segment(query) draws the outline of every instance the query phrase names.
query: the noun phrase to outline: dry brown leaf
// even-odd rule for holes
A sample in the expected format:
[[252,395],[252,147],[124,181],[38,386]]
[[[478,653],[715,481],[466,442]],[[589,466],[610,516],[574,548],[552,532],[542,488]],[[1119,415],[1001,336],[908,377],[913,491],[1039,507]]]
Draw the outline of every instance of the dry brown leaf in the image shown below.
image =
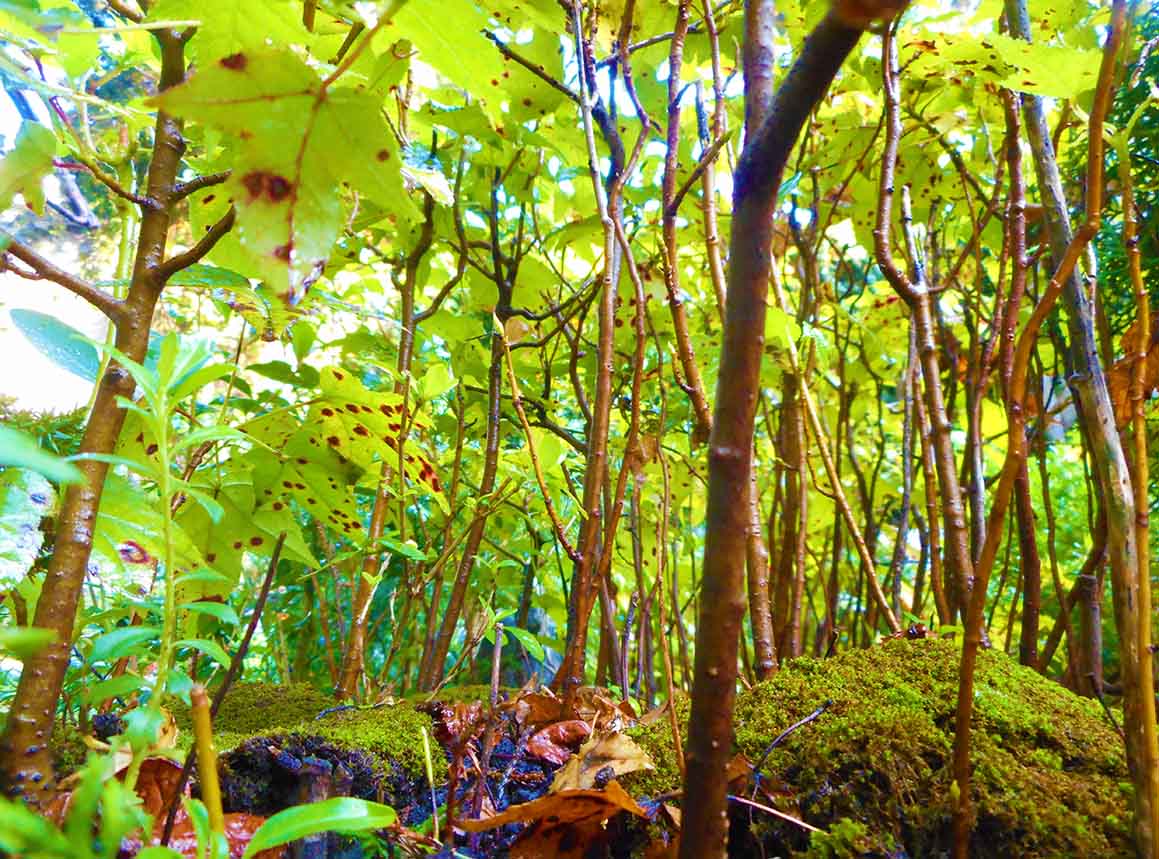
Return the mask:
[[731,759],[726,767],[726,776],[730,789],[735,792],[736,788],[747,784],[751,777],[753,772],[752,764],[749,761],[743,754],[737,754]]
[[[182,779],[182,767],[170,759],[162,757],[149,757],[142,762],[134,791],[141,799],[144,810],[155,817],[167,810],[175,798]],[[122,770],[117,773],[118,778],[122,778],[126,770]],[[186,784],[185,793],[190,792]]]
[[616,777],[642,769],[653,769],[654,765],[645,751],[630,738],[623,734],[614,733],[594,736],[557,772],[550,789],[551,792],[591,788],[601,779],[605,778],[608,770]]
[[550,689],[542,688],[537,690],[522,693],[513,701],[505,706],[513,710],[517,722],[521,725],[535,727],[549,724],[564,719],[563,702]]
[[585,824],[600,824],[622,811],[642,817],[648,816],[643,808],[615,781],[611,781],[604,790],[565,790],[546,794],[530,802],[511,806],[498,815],[483,819],[457,821],[455,826],[468,832],[484,832],[510,823],[527,822],[550,819],[553,825]]
[[[266,821],[264,817],[242,813],[231,813],[224,815],[225,833],[229,848],[230,859],[241,859],[258,828]],[[172,832],[168,845],[189,859],[195,859],[198,855],[198,843],[196,834],[187,815],[181,812]],[[254,854],[254,859],[283,859],[287,854],[286,846],[279,846]],[[158,822],[157,829],[154,833],[154,844],[159,844],[161,831],[165,825],[163,819]]]
[[544,821],[538,821],[520,836],[512,845],[509,855],[511,859],[587,859],[591,856],[607,856],[607,844],[610,839],[608,831],[599,823],[574,824],[562,826]]
[[[1108,387],[1115,414],[1116,426],[1121,429],[1127,426],[1131,421],[1133,414],[1130,392],[1132,380],[1135,370],[1139,345],[1139,334],[1136,322],[1125,331],[1121,339],[1121,348],[1125,356],[1114,363],[1107,374]],[[1143,372],[1142,394],[1145,400],[1153,395],[1159,388],[1159,326],[1157,326],[1146,354]]]
[[581,720],[567,720],[549,725],[531,736],[526,745],[528,754],[558,765],[564,764],[572,755],[575,748],[592,734],[590,726]]

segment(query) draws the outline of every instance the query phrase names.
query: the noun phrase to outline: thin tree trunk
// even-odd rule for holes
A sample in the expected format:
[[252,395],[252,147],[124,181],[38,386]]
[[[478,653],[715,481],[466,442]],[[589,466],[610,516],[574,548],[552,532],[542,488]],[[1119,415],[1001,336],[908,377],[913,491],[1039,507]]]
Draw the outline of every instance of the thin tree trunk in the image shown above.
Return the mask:
[[897,58],[893,30],[889,29],[883,47],[883,84],[885,93],[886,133],[880,180],[876,225],[874,231],[875,256],[887,280],[909,308],[916,333],[918,353],[923,372],[927,413],[932,429],[932,443],[943,517],[948,581],[952,583],[950,606],[964,615],[974,574],[970,543],[951,434],[952,427],[947,413],[942,385],[937,344],[935,337],[934,301],[917,260],[911,260],[911,274],[904,273],[894,264],[891,247],[891,214],[898,146],[901,133],[900,107],[896,69]]
[[[1102,488],[1107,514],[1107,545],[1120,654],[1126,751],[1134,786],[1135,836],[1139,856],[1159,857],[1159,750],[1156,739],[1156,713],[1151,653],[1142,650],[1141,589],[1135,494],[1127,461],[1115,427],[1114,416],[1092,326],[1092,311],[1082,278],[1073,268],[1065,280],[1063,292],[1075,371],[1073,386],[1081,405],[1096,474]],[[1033,95],[1024,95],[1023,110],[1047,220],[1051,250],[1056,266],[1063,266],[1075,239],[1090,241],[1099,222],[1102,188],[1102,115],[1110,98],[1115,60],[1126,21],[1126,0],[1116,0],[1094,104],[1089,143],[1086,220],[1077,234],[1073,235],[1042,101]],[[1006,0],[1006,14],[1012,35],[1030,42],[1031,26],[1026,0]]]
[[[78,464],[85,480],[66,489],[57,521],[55,547],[32,624],[54,632],[56,640],[25,662],[0,745],[0,778],[7,793],[37,805],[54,789],[55,783],[48,742],[69,659],[73,633],[108,464],[85,459]],[[163,110],[158,112],[144,195],[149,203],[142,208],[136,255],[127,296],[123,303],[94,288],[85,297],[114,320],[116,347],[135,362],[145,360],[153,314],[168,277],[203,257],[233,225],[232,209],[196,246],[166,262],[164,258],[169,230],[179,198],[178,177],[185,148],[181,121]],[[100,379],[80,448],[83,454],[112,454],[126,415],[118,398],[130,399],[135,386],[130,374],[112,362]],[[185,78],[184,46],[192,32],[159,29],[153,32],[160,48],[161,68],[159,89],[163,91],[180,84]],[[31,258],[15,241],[5,249],[44,275],[46,261]]]
[[[700,615],[697,626],[696,664],[684,791],[684,814],[680,859],[714,859],[725,856],[727,837],[727,763],[731,755],[733,705],[736,687],[738,647],[745,605],[743,583],[746,540],[750,522],[748,501],[754,422],[763,346],[774,214],[782,172],[802,126],[862,33],[861,27],[844,23],[831,12],[811,33],[759,131],[747,140],[735,173],[726,319],[709,451],[709,480],[706,541]],[[772,41],[750,44],[746,38],[745,55],[746,104],[762,102],[769,94],[756,71],[772,73]],[[746,3],[746,37],[763,26],[771,34],[772,2]]]

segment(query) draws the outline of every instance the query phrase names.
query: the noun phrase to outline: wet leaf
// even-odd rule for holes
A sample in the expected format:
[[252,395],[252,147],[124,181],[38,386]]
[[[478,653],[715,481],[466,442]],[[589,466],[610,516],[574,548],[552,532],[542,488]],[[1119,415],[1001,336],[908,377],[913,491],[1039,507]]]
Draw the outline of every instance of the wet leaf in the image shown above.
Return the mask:
[[609,770],[617,776],[643,769],[653,769],[654,765],[648,755],[627,734],[613,733],[600,736],[593,736],[579,750],[556,774],[551,787],[552,792],[574,789],[587,789],[606,778]]

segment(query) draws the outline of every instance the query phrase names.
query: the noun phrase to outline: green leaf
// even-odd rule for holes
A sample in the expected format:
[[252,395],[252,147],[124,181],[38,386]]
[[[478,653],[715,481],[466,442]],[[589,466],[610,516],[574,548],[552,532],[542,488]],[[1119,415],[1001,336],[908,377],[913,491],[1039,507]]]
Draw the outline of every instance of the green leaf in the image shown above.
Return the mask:
[[314,834],[329,832],[351,835],[382,829],[391,826],[398,816],[391,807],[382,804],[349,797],[337,797],[317,802],[288,808],[268,819],[253,836],[242,859],[247,859],[260,851],[286,844]]
[[206,443],[226,441],[237,442],[243,442],[248,439],[241,431],[229,426],[210,426],[195,430],[179,437],[174,447],[175,452]]
[[531,657],[536,660],[542,662],[545,656],[544,647],[533,634],[526,630],[516,627],[505,627],[503,629],[520,643],[521,643]]
[[267,39],[275,43],[304,44],[311,38],[301,23],[301,4],[295,0],[247,0],[243,4],[232,0],[160,0],[155,5],[151,4],[149,19],[153,21],[170,20],[200,20],[192,46],[203,63],[240,52],[264,47]]
[[44,817],[28,808],[23,801],[0,797],[0,849],[12,856],[33,856],[56,857],[85,856],[83,852],[76,851],[74,847],[61,831]]
[[51,171],[56,150],[56,139],[51,129],[35,121],[24,120],[16,137],[15,147],[0,162],[0,210],[8,208],[15,194],[22,194],[28,206],[39,215],[44,213],[44,196],[41,184],[43,177]]
[[7,653],[20,660],[25,660],[38,653],[56,639],[56,633],[52,630],[34,627],[11,627],[0,629],[0,652]]
[[398,12],[383,31],[390,37],[408,39],[418,49],[420,60],[432,67],[448,80],[480,98],[491,117],[498,117],[504,97],[504,85],[508,77],[501,54],[482,34],[489,26],[489,14],[472,0],[441,0],[437,15],[426,3],[410,2]]
[[229,655],[218,643],[208,639],[183,639],[176,642],[177,646],[187,646],[199,650],[212,658],[223,666],[228,667],[231,662]]
[[60,367],[86,381],[94,382],[99,374],[101,361],[98,352],[81,332],[48,314],[26,309],[14,308],[9,311],[13,324],[40,352]]
[[214,617],[223,623],[236,625],[240,622],[236,612],[230,605],[222,603],[206,601],[196,601],[183,604],[180,608]]
[[137,859],[185,859],[184,855],[174,849],[169,847],[153,846],[142,848],[136,855]]
[[132,673],[127,673],[85,686],[83,693],[85,700],[92,705],[97,705],[111,698],[118,697],[124,697],[142,688],[145,684],[141,677]]
[[424,400],[431,400],[453,389],[458,382],[451,373],[448,364],[440,363],[429,367],[422,376],[420,396]]
[[397,215],[411,218],[415,213],[403,187],[399,149],[381,112],[381,102],[368,93],[336,85],[324,87],[316,71],[290,50],[253,48],[201,66],[188,82],[167,91],[156,100],[166,109],[216,128],[241,140],[227,189],[237,208],[237,236],[253,267],[249,273],[267,280],[294,304],[321,272],[329,258],[346,215],[342,187],[349,186]]
[[[40,528],[41,520],[52,514],[57,496],[52,486],[41,474],[20,468],[10,468],[0,473],[0,591],[15,587],[25,576],[36,560],[44,541],[44,535]],[[4,456],[11,456],[5,441],[10,436],[17,436],[16,442],[25,439],[12,430],[0,426],[0,450],[4,450]],[[49,455],[36,449],[36,453],[49,459]]]
[[[152,575],[153,564],[164,557],[164,523],[156,493],[147,493],[140,487],[116,474],[109,474],[106,481],[94,537],[94,557],[110,571],[119,571],[127,575]],[[203,569],[209,565],[180,523],[175,521],[172,528],[174,564],[181,571]]]
[[160,634],[159,628],[144,626],[127,626],[114,629],[98,637],[94,642],[89,655],[90,662],[109,662],[140,651],[148,643],[158,638]]

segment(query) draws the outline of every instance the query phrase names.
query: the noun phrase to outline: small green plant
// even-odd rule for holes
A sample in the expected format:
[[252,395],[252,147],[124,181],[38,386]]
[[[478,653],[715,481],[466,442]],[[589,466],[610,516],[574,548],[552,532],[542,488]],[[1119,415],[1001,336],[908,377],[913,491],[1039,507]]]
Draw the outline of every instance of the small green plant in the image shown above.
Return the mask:
[[[114,760],[111,755],[93,756],[80,773],[60,825],[31,810],[22,801],[0,798],[0,852],[26,859],[112,859],[117,856],[123,839],[148,827],[151,822],[131,788],[113,777]],[[147,859],[158,859],[157,855],[142,854]]]

